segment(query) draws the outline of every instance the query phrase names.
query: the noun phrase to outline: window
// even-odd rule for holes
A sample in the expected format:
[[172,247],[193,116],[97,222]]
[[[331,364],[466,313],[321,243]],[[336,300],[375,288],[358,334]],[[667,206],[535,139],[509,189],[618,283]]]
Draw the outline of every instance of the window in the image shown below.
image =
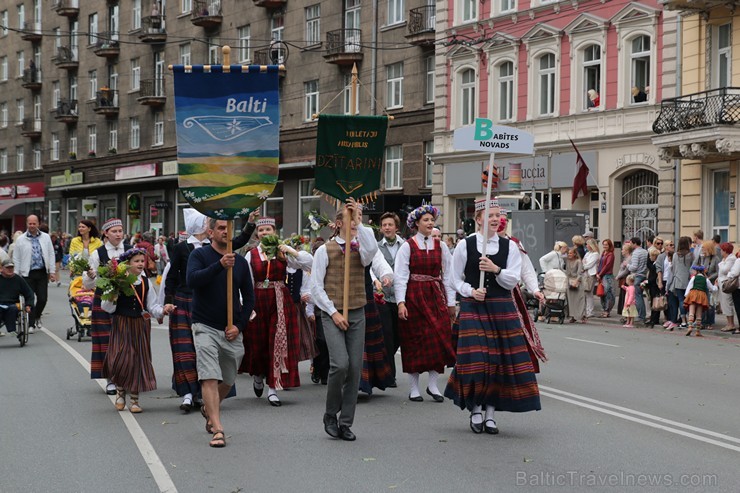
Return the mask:
[[192,0],[181,0],[181,13],[190,13],[192,10]]
[[187,43],[179,46],[179,52],[180,64],[185,65],[191,65],[191,44]]
[[141,72],[139,58],[131,59],[131,91],[138,91],[140,87],[140,74]]
[[0,128],[6,128],[8,125],[8,109],[7,102],[1,102],[0,105]]
[[162,112],[157,112],[154,116],[154,131],[153,146],[164,145],[164,120]]
[[314,179],[303,179],[299,181],[299,217],[301,233],[308,236],[311,232],[307,215],[311,211],[320,209],[320,198],[316,196],[313,192],[315,185]]
[[60,28],[56,27],[57,28],[53,28],[52,33],[54,41],[54,53],[57,53],[59,49],[62,45],[62,36]]
[[40,144],[37,143],[33,145],[33,169],[36,170],[40,170],[42,166],[41,165],[41,149]]
[[206,37],[206,41],[208,48],[208,64],[219,64],[221,49],[218,39],[210,37]]
[[431,188],[433,184],[433,173],[434,163],[430,156],[434,151],[434,141],[425,141],[424,144],[425,173],[424,186],[426,188]]
[[401,145],[395,145],[386,147],[385,158],[386,163],[385,176],[385,190],[398,189],[402,189],[402,168],[403,162]]
[[17,5],[18,27],[18,29],[24,29],[25,19],[25,8],[24,4],[19,4],[21,5]]
[[60,142],[58,133],[55,132],[51,134],[51,148],[50,161],[58,161],[60,152]]
[[464,23],[473,21],[477,19],[477,0],[461,0],[461,12],[460,21]]
[[25,56],[23,51],[19,51],[18,53],[17,51],[17,77],[20,78],[23,76],[23,72],[25,68]]
[[98,13],[93,13],[88,16],[88,45],[95,45],[97,41],[98,25]]
[[428,56],[425,60],[426,71],[425,80],[425,96],[424,100],[425,104],[434,104],[435,90],[434,86],[435,84],[435,60],[434,56]]
[[459,74],[460,86],[460,109],[459,116],[461,126],[470,125],[474,123],[475,115],[476,98],[475,93],[475,71],[471,69],[465,69]]
[[108,13],[108,31],[110,31],[111,40],[118,41],[119,39],[119,5],[109,2]]
[[321,42],[320,35],[320,5],[316,4],[305,8],[306,24],[305,40],[307,45],[319,44]]
[[113,149],[117,150],[118,146],[118,121],[108,121],[108,147],[109,151]]
[[314,114],[318,113],[319,95],[319,80],[314,80],[304,83],[305,104],[304,113],[304,121],[311,121]]
[[730,175],[729,170],[716,170],[712,172],[713,184],[711,189],[713,198],[712,203],[712,235],[720,235],[722,242],[727,242],[729,237],[730,211]]
[[87,129],[88,131],[88,152],[91,154],[95,154],[97,151],[97,125],[88,125]]
[[[650,42],[650,37],[645,35],[640,35],[633,39],[630,44],[631,48],[630,57],[631,55],[631,87],[635,88],[644,93],[648,93],[648,89],[650,85]],[[637,102],[633,98],[633,103]]]
[[25,106],[24,99],[21,98],[16,100],[16,108],[17,108],[16,112],[17,116],[16,121],[16,125],[21,125],[23,120],[25,117]]
[[715,37],[712,44],[717,47],[715,54],[712,61],[713,69],[713,85],[718,88],[731,86],[731,80],[732,76],[731,67],[732,52],[731,39],[732,24],[728,23],[720,26],[714,27]]
[[[345,74],[343,79],[344,83],[343,105],[344,109],[344,114],[347,115],[351,114],[351,95],[352,91],[351,82],[352,77],[351,74]],[[355,94],[355,114],[360,114],[359,105],[360,100],[359,96],[360,92],[359,87]]]
[[141,29],[141,19],[142,7],[141,0],[133,0],[132,13],[132,29],[134,30]]
[[0,22],[2,30],[0,34],[2,37],[7,36],[8,32],[7,25],[8,27],[8,19],[9,19],[7,10],[3,10],[5,11],[0,12]]
[[7,149],[0,149],[0,173],[4,173],[3,174],[8,172],[8,156]]
[[284,25],[284,19],[283,12],[278,10],[273,13],[270,22],[270,29],[271,39],[277,41],[282,41],[283,37]]
[[514,10],[515,10],[516,6],[515,0],[498,0],[500,1],[500,5],[501,13],[508,12]]
[[283,181],[278,181],[271,195],[267,199],[262,207],[261,214],[266,217],[270,217],[275,218],[277,231],[280,234],[282,230],[283,220]]
[[8,61],[7,56],[2,56],[4,57],[0,57],[0,81],[7,81],[8,79]]
[[140,132],[139,121],[138,117],[131,117],[130,120],[130,140],[129,145],[130,149],[138,149],[140,146]]
[[[601,49],[599,45],[589,45],[583,51],[583,78],[584,90],[583,109],[599,109],[600,105],[600,99],[599,95],[601,86]],[[594,91],[598,98],[596,100],[590,91]]]
[[98,87],[97,82],[97,70],[93,70],[88,72],[89,92],[89,99],[95,100]]
[[77,80],[77,76],[75,75],[70,75],[68,80],[69,84],[69,99],[73,100],[77,100],[77,86],[78,88]]
[[513,121],[514,95],[514,64],[509,61],[499,64],[497,69],[498,97],[498,109],[497,116],[499,121]]
[[539,75],[538,79],[539,85],[539,116],[553,115],[555,111],[555,54],[548,53],[540,57],[538,62],[539,70]]
[[403,105],[403,62],[399,62],[391,65],[386,65],[387,77],[387,85],[386,108],[401,108]]
[[76,157],[78,149],[78,144],[77,133],[76,129],[69,129],[69,149],[70,157]]
[[388,25],[392,25],[398,23],[404,22],[404,0],[388,0]]
[[250,56],[251,40],[251,29],[250,24],[239,28],[238,29],[239,47],[238,58],[239,62],[243,64],[248,64],[251,60]]
[[24,150],[23,146],[18,146],[15,148],[16,156],[16,171],[19,172],[23,172],[24,170]]

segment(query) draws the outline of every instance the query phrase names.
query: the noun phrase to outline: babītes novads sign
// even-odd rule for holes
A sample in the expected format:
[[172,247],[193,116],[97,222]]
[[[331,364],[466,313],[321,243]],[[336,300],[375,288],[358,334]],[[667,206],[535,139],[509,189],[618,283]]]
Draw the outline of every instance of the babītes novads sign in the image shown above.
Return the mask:
[[384,161],[385,143],[388,120],[388,116],[365,116],[319,115],[315,171],[315,185],[317,190],[337,199],[343,201],[351,197],[357,199],[371,199],[374,193],[380,189],[380,180]]

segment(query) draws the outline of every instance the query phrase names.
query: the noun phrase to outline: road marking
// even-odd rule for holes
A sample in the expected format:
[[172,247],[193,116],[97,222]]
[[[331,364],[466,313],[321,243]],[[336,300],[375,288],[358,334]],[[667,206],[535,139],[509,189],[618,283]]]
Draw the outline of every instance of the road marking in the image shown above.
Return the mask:
[[[155,450],[141,427],[131,413],[125,412],[120,412],[119,414],[141,454],[151,472],[153,478],[157,484],[161,493],[176,493],[177,489]],[[67,343],[44,327],[41,330],[56,342],[74,358],[89,374],[90,370],[90,363],[76,351]],[[96,382],[104,391],[106,387],[106,383],[104,379],[97,379]],[[108,396],[112,404],[115,403],[115,396]]]
[[605,343],[594,341],[576,338],[569,337],[565,337],[565,338],[570,340],[588,343],[612,347],[616,347],[618,348],[622,346]]
[[[740,446],[724,442],[729,442],[740,444],[740,439],[728,435],[674,421],[668,419],[590,398],[567,392],[553,388],[539,385],[540,393],[548,397],[630,421],[658,429],[737,452],[740,452]],[[700,433],[708,436],[702,436],[696,433]],[[724,441],[714,440],[716,438]]]

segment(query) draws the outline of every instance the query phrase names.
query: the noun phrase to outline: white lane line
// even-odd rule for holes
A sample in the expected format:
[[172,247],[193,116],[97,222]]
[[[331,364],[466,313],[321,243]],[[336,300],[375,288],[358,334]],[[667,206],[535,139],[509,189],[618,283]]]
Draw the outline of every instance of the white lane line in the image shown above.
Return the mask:
[[[161,493],[176,493],[177,489],[161,460],[141,427],[131,413],[125,412],[120,412],[119,414],[151,472],[152,476],[157,484],[158,488]],[[74,358],[89,374],[90,370],[90,363],[85,359],[67,343],[44,327],[42,331],[56,342]],[[104,391],[106,387],[106,381],[101,379],[95,380]],[[115,403],[115,396],[109,396],[111,403]]]
[[[729,442],[740,443],[740,439],[727,435],[688,425],[645,413],[570,393],[547,387],[540,386],[540,394],[548,397],[578,406],[665,431],[734,451],[740,453],[740,446],[734,445],[696,434],[697,433],[718,438]],[[608,408],[617,409],[624,412],[614,411]],[[581,402],[574,399],[580,399],[586,402]],[[592,402],[600,405],[585,403]],[[634,416],[625,413],[635,414]],[[685,431],[679,428],[692,431]]]
[[618,348],[622,346],[605,343],[594,341],[576,338],[569,337],[565,337],[565,339],[582,342],[589,343],[606,346],[612,347],[616,347]]

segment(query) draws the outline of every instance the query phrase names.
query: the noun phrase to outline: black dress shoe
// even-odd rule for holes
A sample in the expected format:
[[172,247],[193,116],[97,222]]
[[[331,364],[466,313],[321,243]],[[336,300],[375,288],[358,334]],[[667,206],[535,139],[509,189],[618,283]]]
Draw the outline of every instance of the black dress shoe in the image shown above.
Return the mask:
[[444,401],[444,397],[442,395],[433,393],[427,387],[426,392],[426,393],[432,397],[435,402],[439,402],[440,403]]
[[483,431],[484,426],[482,422],[477,424],[473,422],[473,416],[476,415],[481,415],[482,417],[482,413],[471,413],[470,418],[470,427],[473,432],[477,434],[481,434]]
[[397,383],[395,379],[394,379],[392,383],[388,385],[388,388],[397,388]]
[[339,427],[340,438],[343,440],[348,441],[352,441],[356,440],[356,437],[354,433],[350,430],[349,426],[343,425]]
[[337,424],[337,417],[327,414],[325,414],[323,418],[324,428],[327,434],[334,438],[340,438],[340,431]]
[[424,400],[422,396],[420,395],[415,397],[411,397],[410,393],[409,395],[409,400],[415,402],[421,402]]
[[[499,434],[499,430],[496,425],[495,421],[492,419],[487,419],[484,423],[484,429],[487,434],[489,434],[494,435]],[[489,423],[493,423],[490,426]]]
[[268,396],[268,401],[271,405],[275,407],[279,407],[282,405],[281,402],[276,394],[273,394]]
[[253,382],[253,389],[255,394],[258,398],[262,396],[263,394],[264,388],[264,384],[263,382],[259,388],[256,382]]

